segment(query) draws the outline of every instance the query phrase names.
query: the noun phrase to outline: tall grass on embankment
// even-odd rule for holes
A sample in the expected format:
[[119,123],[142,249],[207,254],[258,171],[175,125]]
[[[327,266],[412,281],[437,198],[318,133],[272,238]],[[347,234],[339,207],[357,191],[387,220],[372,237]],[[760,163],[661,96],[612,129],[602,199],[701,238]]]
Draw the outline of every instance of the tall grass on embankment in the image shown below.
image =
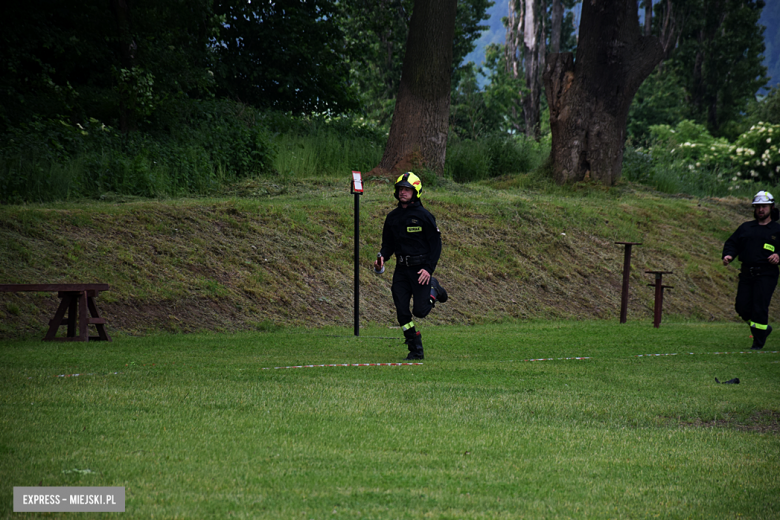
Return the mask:
[[[352,323],[353,308],[353,198],[348,191],[349,176],[339,180],[315,182],[295,179],[288,182],[249,180],[233,185],[229,195],[213,198],[154,201],[117,197],[101,201],[0,207],[0,280],[7,283],[103,282],[111,285],[99,303],[114,333],[138,333],[162,329],[176,331],[253,329],[274,326],[319,326]],[[654,295],[647,270],[673,271],[663,279],[674,288],[665,292],[664,319],[732,320],[737,267],[720,264],[722,244],[741,222],[750,218],[750,205],[736,199],[696,199],[665,195],[628,184],[609,189],[588,185],[560,188],[531,175],[518,175],[478,184],[457,184],[443,180],[424,189],[423,201],[437,218],[445,246],[436,274],[450,294],[450,300],[436,309],[424,322],[475,324],[522,318],[615,319],[619,315],[623,259],[622,241],[636,241],[632,263],[628,320],[651,321]],[[366,193],[361,197],[360,306],[362,324],[396,325],[389,285],[394,259],[383,276],[374,276],[369,268],[380,246],[382,221],[395,204],[390,184],[383,178],[366,183]],[[57,303],[53,294],[0,294],[0,337],[42,336]],[[780,316],[774,305],[771,320]]]
[[[724,348],[747,345],[746,329],[735,323],[673,323],[654,330],[651,324],[540,320],[532,323],[424,328],[426,359],[421,365],[278,368],[305,365],[399,362],[405,349],[399,338],[391,341],[383,328],[371,327],[356,339],[348,327],[237,334],[155,335],[144,338],[118,337],[112,344],[20,342],[5,343],[0,360],[0,484],[0,517],[13,518],[13,486],[120,486],[126,489],[125,513],[103,515],[118,518],[693,518],[776,518],[780,512],[780,383],[777,352],[723,354]],[[716,384],[718,380],[740,379],[740,384]]]

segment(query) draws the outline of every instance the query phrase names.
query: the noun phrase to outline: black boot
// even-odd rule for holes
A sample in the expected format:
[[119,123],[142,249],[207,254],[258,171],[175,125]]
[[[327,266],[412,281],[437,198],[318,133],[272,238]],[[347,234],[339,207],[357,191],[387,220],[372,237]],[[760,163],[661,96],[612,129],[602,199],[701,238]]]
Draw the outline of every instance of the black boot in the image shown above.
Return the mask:
[[448,299],[448,295],[446,291],[441,286],[438,281],[435,277],[431,277],[430,282],[431,288],[431,292],[430,296],[432,304],[435,304],[436,302],[445,303]]
[[758,350],[762,349],[764,346],[767,338],[772,331],[772,326],[768,326],[764,330],[753,327],[753,344],[751,349]]
[[420,360],[424,359],[423,346],[422,347],[421,334],[418,332],[408,335],[405,333],[406,338],[405,343],[407,344],[409,352],[408,356],[404,359],[409,360]]

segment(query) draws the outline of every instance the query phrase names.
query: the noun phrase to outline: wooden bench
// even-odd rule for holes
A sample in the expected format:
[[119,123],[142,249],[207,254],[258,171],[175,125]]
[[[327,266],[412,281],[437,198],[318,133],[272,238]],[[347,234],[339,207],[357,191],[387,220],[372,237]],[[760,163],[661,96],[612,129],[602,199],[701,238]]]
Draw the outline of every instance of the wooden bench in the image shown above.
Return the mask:
[[[49,321],[49,329],[43,341],[84,341],[95,340],[112,341],[105,329],[105,319],[99,316],[95,301],[100,292],[109,290],[109,284],[0,284],[0,292],[57,292],[61,301],[53,319]],[[55,337],[61,325],[67,325],[67,337]],[[96,325],[98,336],[91,338],[88,334],[88,325]]]

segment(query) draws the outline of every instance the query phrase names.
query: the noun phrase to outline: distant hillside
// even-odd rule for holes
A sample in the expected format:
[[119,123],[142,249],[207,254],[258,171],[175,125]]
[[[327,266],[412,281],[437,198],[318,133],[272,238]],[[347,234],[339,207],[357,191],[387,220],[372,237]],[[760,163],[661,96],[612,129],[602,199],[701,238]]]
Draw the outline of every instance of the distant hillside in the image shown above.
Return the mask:
[[766,47],[764,64],[768,69],[768,76],[771,78],[768,86],[775,86],[780,84],[780,2],[776,0],[768,0],[763,10],[760,21],[766,28],[764,35]]

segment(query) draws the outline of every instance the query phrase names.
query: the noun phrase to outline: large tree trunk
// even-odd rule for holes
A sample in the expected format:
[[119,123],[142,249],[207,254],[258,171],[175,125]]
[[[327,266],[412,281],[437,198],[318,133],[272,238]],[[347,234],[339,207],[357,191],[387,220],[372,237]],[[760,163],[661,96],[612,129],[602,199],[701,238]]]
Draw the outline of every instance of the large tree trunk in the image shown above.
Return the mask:
[[446,150],[450,102],[451,74],[457,0],[416,0],[411,19],[399,90],[387,144],[380,166],[382,170],[394,172],[406,170],[421,163],[439,174],[443,172]]
[[543,77],[550,110],[552,141],[551,157],[553,178],[560,184],[593,179],[607,185],[613,185],[620,177],[628,111],[633,98],[641,84],[663,57],[663,48],[656,37],[641,35],[636,0],[588,0],[583,3],[576,61],[570,52],[549,55]]

